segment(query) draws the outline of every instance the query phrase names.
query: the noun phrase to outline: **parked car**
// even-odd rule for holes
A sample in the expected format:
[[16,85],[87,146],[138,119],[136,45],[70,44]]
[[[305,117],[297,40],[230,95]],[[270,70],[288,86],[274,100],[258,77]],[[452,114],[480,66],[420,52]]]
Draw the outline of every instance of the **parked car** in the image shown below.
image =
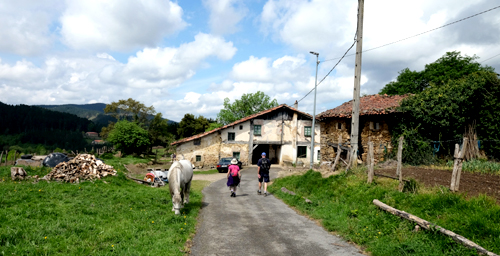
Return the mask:
[[[228,172],[228,165],[229,167],[231,160],[234,158],[221,158],[218,164],[217,165],[217,169],[219,173],[226,172]],[[240,169],[242,168],[242,164],[241,161],[238,160],[238,165]]]

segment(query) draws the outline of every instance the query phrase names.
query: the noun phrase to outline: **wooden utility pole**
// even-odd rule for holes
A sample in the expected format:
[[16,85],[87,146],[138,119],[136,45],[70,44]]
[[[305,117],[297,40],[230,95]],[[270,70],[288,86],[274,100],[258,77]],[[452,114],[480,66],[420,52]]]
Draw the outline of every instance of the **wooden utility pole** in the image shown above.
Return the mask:
[[364,0],[358,0],[358,13],[357,36],[356,54],[355,63],[355,74],[353,95],[352,114],[351,139],[350,137],[351,149],[350,153],[351,155],[350,160],[353,167],[357,166],[358,137],[359,135],[359,117],[360,95],[361,64],[362,62],[362,48],[363,24]]

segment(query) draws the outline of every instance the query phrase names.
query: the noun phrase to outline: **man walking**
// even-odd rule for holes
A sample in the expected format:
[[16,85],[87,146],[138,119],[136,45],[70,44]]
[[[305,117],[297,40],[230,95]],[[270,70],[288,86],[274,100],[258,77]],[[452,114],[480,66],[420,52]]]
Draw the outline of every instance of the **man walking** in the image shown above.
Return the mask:
[[258,175],[259,185],[258,194],[261,195],[262,182],[264,182],[264,196],[267,196],[267,184],[269,181],[269,172],[271,165],[270,161],[267,157],[266,159],[266,154],[264,151],[261,155],[262,157],[258,162],[257,164],[258,168]]

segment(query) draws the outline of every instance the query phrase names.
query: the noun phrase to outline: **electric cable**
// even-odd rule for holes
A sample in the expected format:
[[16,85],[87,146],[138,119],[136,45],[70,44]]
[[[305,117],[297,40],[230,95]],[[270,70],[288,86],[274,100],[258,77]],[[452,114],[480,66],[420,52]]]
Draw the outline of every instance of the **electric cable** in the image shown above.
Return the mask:
[[482,63],[494,58],[498,56],[500,56],[500,54],[498,54],[494,56],[480,62],[478,63]]
[[[389,43],[363,51],[362,50],[363,53],[377,49],[390,45],[409,39],[440,29],[460,22],[491,11],[500,8],[500,6],[495,6],[497,7],[494,7],[484,11],[461,19],[444,25],[424,32],[402,39]],[[345,57],[343,56],[344,57],[339,57],[326,60],[322,61],[325,62],[334,60]],[[352,56],[356,54],[349,54],[351,55],[346,55],[348,56]]]

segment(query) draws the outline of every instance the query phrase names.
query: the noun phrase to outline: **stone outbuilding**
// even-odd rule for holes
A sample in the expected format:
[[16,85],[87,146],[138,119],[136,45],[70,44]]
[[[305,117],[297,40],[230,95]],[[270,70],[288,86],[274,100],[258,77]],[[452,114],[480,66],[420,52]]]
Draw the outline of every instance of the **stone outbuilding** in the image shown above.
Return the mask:
[[[400,105],[401,100],[407,96],[399,95],[392,96],[375,94],[364,96],[360,98],[359,126],[359,138],[358,136],[359,150],[358,154],[365,162],[368,149],[368,140],[374,141],[374,156],[376,160],[383,161],[384,152],[392,150],[391,139],[391,129],[401,116],[402,114],[395,109]],[[317,115],[317,120],[320,120],[321,128],[321,161],[324,162],[334,161],[337,148],[339,134],[342,138],[342,148],[347,150],[350,146],[352,104],[352,100],[332,109],[328,110]],[[345,158],[346,151],[343,151],[340,157]]]
[[278,106],[249,116],[219,128],[173,142],[171,145],[176,146],[176,154],[190,160],[196,166],[213,166],[217,164],[220,158],[229,157],[234,157],[238,159],[245,165],[256,164],[264,151],[273,164],[299,164],[310,165],[311,139],[314,135],[315,144],[314,151],[314,163],[319,163],[320,147],[320,126],[317,121],[313,132],[312,126],[312,115],[300,111],[295,108],[283,104]]

